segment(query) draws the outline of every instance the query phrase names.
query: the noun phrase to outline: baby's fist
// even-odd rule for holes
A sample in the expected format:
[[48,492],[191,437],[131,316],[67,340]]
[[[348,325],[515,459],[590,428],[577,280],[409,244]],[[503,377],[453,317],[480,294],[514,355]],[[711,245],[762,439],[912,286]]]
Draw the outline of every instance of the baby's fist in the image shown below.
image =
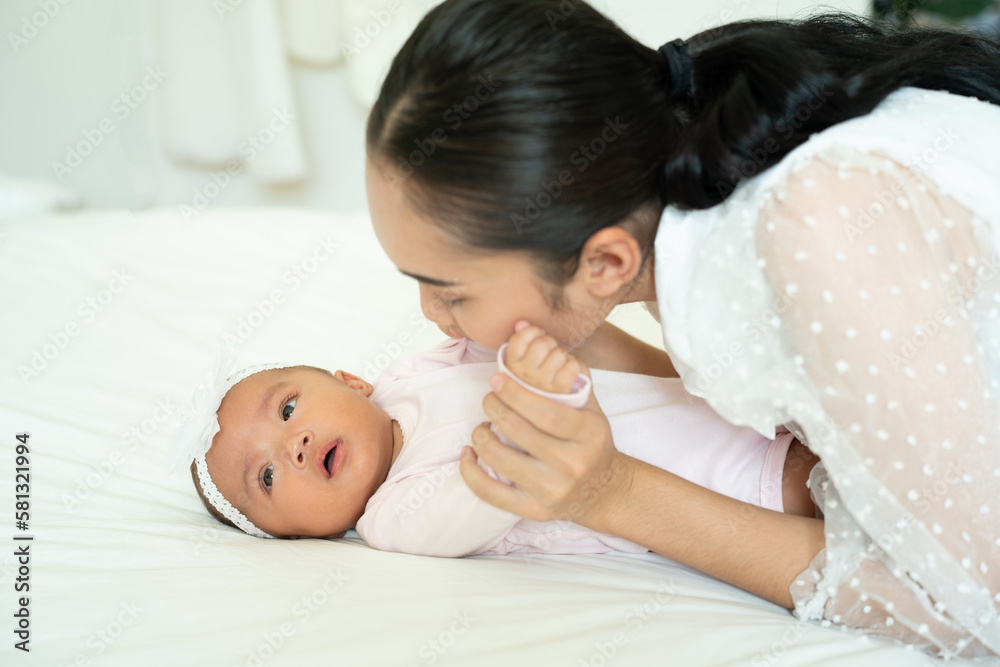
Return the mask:
[[578,375],[581,371],[581,365],[574,357],[560,347],[557,341],[538,327],[529,325],[517,331],[507,343],[505,364],[513,374],[530,385],[549,393],[570,393]]

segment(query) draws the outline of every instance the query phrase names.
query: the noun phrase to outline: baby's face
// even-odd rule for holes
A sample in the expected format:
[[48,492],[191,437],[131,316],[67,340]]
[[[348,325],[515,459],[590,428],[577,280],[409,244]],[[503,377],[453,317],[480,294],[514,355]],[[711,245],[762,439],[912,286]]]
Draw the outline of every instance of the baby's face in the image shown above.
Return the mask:
[[277,537],[337,537],[355,525],[370,497],[385,479],[394,456],[394,428],[389,416],[369,400],[372,385],[339,370],[335,376],[306,366],[258,372],[235,385],[223,400],[217,415],[221,428],[205,458],[218,490],[258,528]]

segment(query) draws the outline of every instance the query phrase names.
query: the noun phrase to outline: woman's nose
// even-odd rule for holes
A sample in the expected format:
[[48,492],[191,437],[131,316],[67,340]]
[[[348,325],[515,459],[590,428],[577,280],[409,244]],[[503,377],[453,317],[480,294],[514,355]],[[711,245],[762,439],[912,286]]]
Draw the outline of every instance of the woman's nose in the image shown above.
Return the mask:
[[425,317],[433,322],[443,329],[454,322],[450,315],[449,311],[434,294],[432,289],[428,286],[420,284],[420,301],[422,310]]

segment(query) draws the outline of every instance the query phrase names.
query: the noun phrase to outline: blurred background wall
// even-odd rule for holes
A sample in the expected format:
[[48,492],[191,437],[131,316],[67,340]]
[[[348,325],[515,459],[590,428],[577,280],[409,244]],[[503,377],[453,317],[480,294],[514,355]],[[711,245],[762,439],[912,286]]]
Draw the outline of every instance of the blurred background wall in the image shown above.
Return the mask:
[[[436,0],[5,0],[0,6],[0,26],[5,39],[0,51],[0,179],[45,181],[73,192],[81,206],[140,209],[152,206],[186,206],[194,214],[204,206],[291,205],[347,211],[366,209],[363,178],[365,117],[393,54]],[[798,17],[829,9],[871,13],[870,0],[834,0],[820,5],[806,0],[592,0],[593,4],[650,47],[733,20],[768,17]],[[881,9],[892,11],[898,3],[888,2]]]

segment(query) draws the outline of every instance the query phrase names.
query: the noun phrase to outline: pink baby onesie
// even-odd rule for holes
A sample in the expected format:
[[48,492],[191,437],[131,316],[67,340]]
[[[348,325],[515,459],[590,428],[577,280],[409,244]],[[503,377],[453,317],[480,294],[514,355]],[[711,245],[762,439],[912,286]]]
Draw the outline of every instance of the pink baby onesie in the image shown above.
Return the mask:
[[[479,553],[600,553],[615,550],[638,553],[648,549],[627,540],[593,531],[568,521],[537,522],[524,519],[483,502],[469,490],[459,472],[460,448],[471,443],[472,430],[487,419],[481,405],[483,397],[490,392],[489,379],[498,369],[496,353],[465,339],[449,340],[426,353],[398,360],[378,381],[371,399],[400,424],[405,442],[384,483],[369,500],[355,530],[374,549],[452,558]],[[773,442],[748,427],[733,426],[717,415],[704,401],[687,393],[680,380],[592,369],[593,391],[610,424],[616,447],[624,453],[664,469],[717,492],[754,505],[782,511],[782,466],[793,435],[782,432]],[[489,475],[507,482],[482,463]]]

